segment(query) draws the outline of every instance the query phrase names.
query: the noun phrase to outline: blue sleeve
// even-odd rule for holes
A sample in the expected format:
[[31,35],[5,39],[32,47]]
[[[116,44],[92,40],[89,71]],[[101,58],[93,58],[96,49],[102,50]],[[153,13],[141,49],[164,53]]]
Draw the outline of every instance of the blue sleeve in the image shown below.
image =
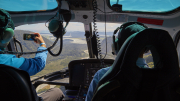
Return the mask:
[[93,97],[94,91],[95,90],[97,85],[99,81],[98,75],[98,71],[97,73],[95,73],[94,77],[90,84],[87,94],[85,101],[91,101],[92,97]]
[[[43,51],[45,52],[37,53],[35,57],[36,58],[32,58],[26,59],[25,57],[25,60],[23,64],[19,67],[20,69],[25,71],[29,73],[30,76],[34,75],[44,69],[44,68],[46,64],[47,55],[48,51]],[[40,47],[39,47],[37,51],[39,51],[47,49],[48,48]]]
[[100,80],[103,76],[110,68],[112,66],[104,68],[103,68],[97,71],[94,76],[93,80],[92,80],[88,90],[87,95],[85,101],[91,101],[94,93],[94,91],[96,88]]

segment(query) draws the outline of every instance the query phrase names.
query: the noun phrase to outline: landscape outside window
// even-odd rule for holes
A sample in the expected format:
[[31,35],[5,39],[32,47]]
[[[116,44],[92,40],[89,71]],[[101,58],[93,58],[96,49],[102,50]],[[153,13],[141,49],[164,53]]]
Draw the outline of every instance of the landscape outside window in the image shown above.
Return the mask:
[[[49,54],[48,55],[46,67],[40,72],[33,76],[31,76],[31,79],[34,79],[40,76],[57,71],[62,70],[60,69],[66,68],[68,67],[68,63],[73,60],[81,59],[85,59],[89,58],[88,50],[86,41],[85,36],[84,26],[83,23],[71,22],[70,22],[67,27],[66,29],[67,33],[64,35],[63,40],[63,45],[62,54],[61,52],[60,56],[54,57]],[[44,40],[46,43],[47,47],[51,46],[55,39],[52,34],[49,33],[48,28],[46,28],[44,23],[39,23],[37,24],[29,24],[19,26],[15,28],[15,37],[21,42],[24,52],[36,51],[39,45],[36,44],[32,41],[24,41],[23,38],[23,34],[26,33],[38,32],[43,36]],[[111,51],[112,33],[119,25],[120,24],[115,24],[109,23],[107,25],[107,53],[106,58],[109,58],[113,59],[116,57],[111,54]],[[102,53],[103,57],[104,57],[106,50],[104,31],[104,23],[99,23],[98,26],[99,35],[100,35]],[[43,84],[39,86],[38,87],[36,90],[38,94],[38,95],[51,88],[57,87],[64,91],[64,88],[59,86]],[[53,48],[53,52],[56,53],[59,51],[59,41],[58,44]],[[23,55],[22,57],[28,58],[32,58],[36,55],[34,54],[32,54],[30,55]],[[18,50],[20,51],[20,49],[18,46]]]
[[[59,56],[55,57],[52,56],[48,53],[47,61],[46,66],[43,70],[35,75],[31,76],[31,80],[43,75],[57,71],[58,71],[64,68],[67,68],[70,61],[80,59],[87,59],[89,58],[87,45],[86,41],[85,36],[84,26],[83,23],[71,22],[67,27],[67,33],[64,35],[63,40],[63,47],[62,52]],[[25,33],[29,33],[38,32],[42,35],[44,40],[46,43],[47,47],[51,46],[55,39],[52,34],[50,34],[47,27],[45,27],[44,23],[37,23],[39,24],[22,25],[15,28],[15,37],[21,42],[24,52],[27,52],[36,51],[39,46],[32,41],[27,41],[23,40],[23,34]],[[97,23],[98,33],[100,37],[101,48],[102,56],[104,57],[106,53],[106,59],[115,59],[115,55],[112,55],[112,50],[111,46],[112,42],[112,36],[114,29],[115,29],[121,25],[122,24],[114,23],[107,23],[106,27],[107,41],[107,55],[106,52],[106,48],[105,29],[105,24],[103,23]],[[36,88],[36,90],[38,94],[39,95],[51,88],[55,87],[59,88],[63,91],[65,91],[65,89],[63,86],[55,85],[42,84]],[[150,52],[143,55],[146,60],[146,61],[151,68],[154,66],[152,56]],[[59,50],[59,41],[58,44],[51,50],[56,54]],[[32,58],[36,55],[34,54],[30,54],[32,55],[23,55],[22,57],[28,58]],[[20,49],[18,45],[17,44],[19,52],[20,50]]]
[[[84,23],[70,22],[67,27],[66,29],[67,33],[63,36],[63,45],[62,54],[61,52],[60,56],[54,57],[49,54],[48,54],[46,67],[40,72],[33,76],[30,77],[33,79],[40,76],[66,68],[68,67],[68,63],[73,60],[81,59],[85,59],[89,58],[87,43],[85,38]],[[22,45],[24,52],[27,52],[36,51],[39,45],[36,44],[32,41],[27,41],[23,40],[23,34],[25,33],[29,33],[38,32],[43,36],[44,40],[46,43],[47,47],[51,46],[55,39],[52,34],[50,34],[47,27],[46,28],[44,23],[38,23],[36,24],[29,24],[19,26],[15,28],[15,36],[22,44]],[[111,46],[112,42],[112,34],[115,28],[116,28],[121,25],[118,24],[108,23],[107,26],[107,53],[106,58],[109,59],[113,59],[116,57],[114,56],[113,56],[111,52],[112,52]],[[106,47],[105,34],[104,23],[98,23],[98,31],[100,36],[100,40],[102,52],[102,56],[104,57],[106,52]],[[59,41],[58,44],[51,50],[55,53],[57,53],[59,50]],[[35,55],[36,54],[32,54],[30,55],[24,55],[21,57],[29,58],[33,58]],[[20,51],[20,49],[18,46],[18,50]]]
[[[85,33],[84,31],[80,31],[79,29],[83,29],[84,25],[81,23],[76,23],[76,27],[77,26],[79,27],[73,30],[75,31],[69,30],[67,29],[69,29],[73,28],[70,26],[75,26],[74,23],[70,23],[66,30],[68,31],[67,32],[64,36],[63,39],[63,47],[62,51],[60,55],[55,57],[51,56],[48,52],[47,62],[46,63],[46,67],[40,72],[33,76],[31,76],[31,78],[34,77],[34,78],[53,72],[58,71],[64,68],[68,67],[68,63],[73,60],[80,59],[87,59],[89,55],[88,56],[87,45],[86,40],[84,35]],[[36,44],[32,41],[27,41],[23,40],[23,34],[25,33],[29,33],[38,32],[42,35],[45,42],[47,46],[48,47],[52,45],[55,39],[55,38],[50,32],[49,34],[48,28],[45,27],[43,22],[40,24],[22,25],[23,26],[16,27],[15,33],[15,37],[21,42],[24,52],[27,52],[36,51],[39,45]],[[53,53],[57,53],[59,50],[60,42],[58,42],[56,46],[52,49]],[[29,55],[23,55],[22,57],[28,58],[32,58],[36,55],[35,54],[31,54]],[[18,50],[20,51],[20,49],[18,46]]]
[[[83,23],[72,22],[66,27],[67,32],[63,37],[63,46],[62,53],[58,56],[54,57],[52,56],[48,53],[47,61],[46,66],[42,71],[31,77],[33,79],[40,76],[53,72],[58,71],[64,68],[67,68],[70,61],[80,59],[88,59],[89,57],[86,39],[85,38],[85,34],[84,27]],[[36,51],[39,46],[32,41],[27,41],[23,40],[23,34],[25,33],[29,33],[38,32],[42,35],[44,40],[46,43],[47,47],[51,46],[53,43],[55,39],[55,37],[49,32],[47,27],[45,27],[44,23],[37,23],[39,24],[22,25],[15,28],[15,37],[21,42],[23,49],[24,52],[27,52]],[[107,55],[106,52],[106,47],[105,30],[104,23],[97,23],[98,33],[100,37],[101,49],[103,59],[106,53],[106,59],[115,59],[115,57],[116,56],[112,55],[112,50],[111,46],[112,42],[112,37],[114,29],[115,29],[121,25],[122,24],[114,23],[107,23],[106,25],[107,45]],[[146,54],[145,53],[144,57],[148,63],[149,67],[153,67],[153,61],[151,53],[150,52]],[[57,53],[59,50],[60,42],[58,42],[56,46],[52,49],[53,53]],[[35,54],[31,54],[29,55],[23,55],[22,57],[28,58],[32,58],[36,55]],[[18,45],[17,44],[19,52],[20,50],[20,49]]]
[[[97,33],[98,31],[99,38],[101,45],[101,50],[102,58],[109,59],[115,59],[115,57],[112,53],[112,48],[111,46],[113,41],[112,40],[112,36],[115,29],[121,25],[122,24],[116,23],[106,23],[106,33],[105,32],[105,23],[103,22],[99,22],[95,23],[97,24]],[[94,29],[93,24],[92,22],[92,29]],[[107,41],[107,46],[106,43],[106,39]],[[106,34],[106,38],[105,35],[105,33]]]

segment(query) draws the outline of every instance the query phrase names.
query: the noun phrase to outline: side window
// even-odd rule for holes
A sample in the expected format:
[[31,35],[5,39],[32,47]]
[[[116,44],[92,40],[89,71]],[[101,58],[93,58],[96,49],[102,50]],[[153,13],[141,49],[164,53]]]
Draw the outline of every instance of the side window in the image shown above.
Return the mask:
[[144,58],[147,64],[150,68],[154,68],[154,64],[152,55],[150,49],[147,53],[143,54],[143,58]]
[[[81,23],[77,23],[73,22],[75,23],[69,23],[69,24],[66,29],[67,33],[63,36],[63,46],[62,53],[58,56],[54,57],[52,56],[48,53],[46,65],[44,69],[40,72],[35,75],[31,76],[31,79],[53,72],[58,71],[64,68],[68,67],[68,63],[73,60],[80,59],[88,58],[88,52],[86,40],[84,34],[85,34],[84,29],[84,25]],[[36,24],[24,25],[16,27],[15,33],[15,37],[22,43],[22,45],[24,52],[38,51],[37,50],[37,48],[40,46],[31,41],[27,41],[23,40],[23,35],[24,33],[28,33],[39,32],[42,36],[47,46],[47,47],[51,46],[56,38],[47,30],[49,29],[45,27],[44,23],[40,23]],[[53,53],[57,53],[59,50],[60,43],[59,41],[53,49],[52,48]],[[36,54],[24,55],[21,57],[29,58],[33,58],[35,55]],[[19,50],[20,52],[20,49]]]
[[[112,54],[112,48],[111,46],[113,41],[112,38],[114,30],[122,24],[116,23],[106,23],[106,36],[108,37],[105,37],[105,23],[97,23],[97,29],[99,30],[97,30],[99,37],[99,38],[101,45],[101,51],[103,59],[105,57],[107,59],[115,59],[115,55]],[[93,26],[93,22],[92,24],[92,32],[94,28]],[[107,41],[107,45],[106,43]],[[107,54],[106,52],[107,50]]]

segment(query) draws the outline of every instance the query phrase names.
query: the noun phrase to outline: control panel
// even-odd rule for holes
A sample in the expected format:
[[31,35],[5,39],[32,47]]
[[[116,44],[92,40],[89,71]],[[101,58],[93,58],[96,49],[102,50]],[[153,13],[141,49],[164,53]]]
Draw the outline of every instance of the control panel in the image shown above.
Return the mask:
[[[65,99],[64,97],[63,101],[85,101],[85,100],[89,86],[96,72],[102,68],[102,66],[99,60],[95,59],[86,59],[82,60],[75,60],[70,62],[68,67],[69,69],[69,82],[70,87],[74,88],[72,89],[67,89],[65,93]],[[113,64],[114,60],[110,59],[104,59],[104,66],[103,68],[111,66]]]
[[[69,68],[70,74],[70,85],[73,86],[81,86],[79,85],[84,86],[89,86],[91,82],[91,81],[93,78],[96,72],[102,68],[101,63],[81,63],[83,62],[75,64],[74,63],[73,67]],[[113,64],[108,63],[105,63],[105,67],[103,68],[111,66]]]
[[[85,71],[84,84],[85,86],[89,86],[91,82],[91,81],[93,78],[96,72],[102,68],[100,63],[87,63],[85,66]],[[105,64],[105,67],[108,67],[112,65],[113,64]]]

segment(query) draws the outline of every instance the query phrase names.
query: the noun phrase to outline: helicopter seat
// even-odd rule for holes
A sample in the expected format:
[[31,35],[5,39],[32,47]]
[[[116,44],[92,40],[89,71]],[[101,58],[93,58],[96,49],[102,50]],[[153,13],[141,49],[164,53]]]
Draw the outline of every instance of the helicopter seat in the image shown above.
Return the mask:
[[40,101],[39,98],[38,98],[34,88],[33,87],[32,83],[31,85],[29,74],[26,72],[17,68],[16,68],[9,66],[1,64],[0,65],[0,81],[1,79],[0,88],[0,99],[2,99],[6,101]]
[[[118,54],[112,66],[103,76],[99,82],[94,94],[92,101],[180,101],[179,95],[176,91],[179,83],[179,68],[177,52],[175,46],[171,37],[168,32],[164,30],[148,28],[132,35],[125,41]],[[139,55],[144,48],[148,48],[151,52],[153,57],[154,64],[154,68],[139,68],[136,64]]]

